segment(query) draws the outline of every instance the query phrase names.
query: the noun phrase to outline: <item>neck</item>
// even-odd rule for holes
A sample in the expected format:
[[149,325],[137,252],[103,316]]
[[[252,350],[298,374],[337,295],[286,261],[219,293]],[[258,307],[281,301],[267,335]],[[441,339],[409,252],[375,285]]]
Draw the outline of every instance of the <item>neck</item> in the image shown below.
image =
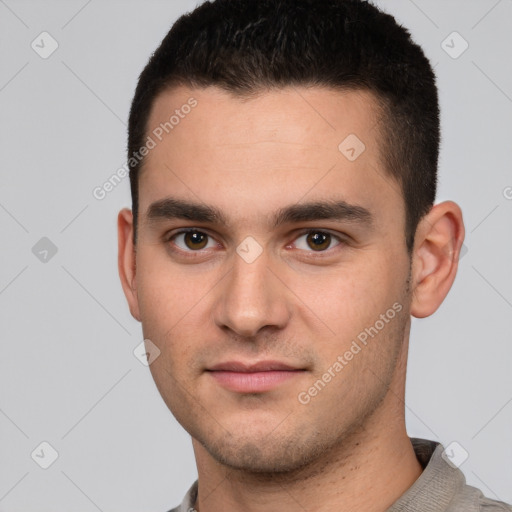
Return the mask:
[[[196,507],[197,512],[233,512],[241,510],[249,512],[266,512],[273,509],[282,512],[296,511],[299,503],[301,509],[322,512],[364,510],[368,512],[385,512],[415,481],[423,471],[406,432],[403,414],[403,403],[390,392],[385,398],[382,405],[366,423],[344,438],[337,447],[324,454],[312,464],[293,473],[257,474],[226,467],[215,461],[202,445],[193,438],[193,443],[198,470],[199,492]],[[385,406],[392,405],[397,418],[402,420],[389,425],[390,412]]]

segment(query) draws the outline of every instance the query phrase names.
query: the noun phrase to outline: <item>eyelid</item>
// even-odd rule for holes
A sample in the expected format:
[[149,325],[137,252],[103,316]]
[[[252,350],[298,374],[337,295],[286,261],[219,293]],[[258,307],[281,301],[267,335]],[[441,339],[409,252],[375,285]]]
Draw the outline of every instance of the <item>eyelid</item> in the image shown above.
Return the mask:
[[[314,255],[319,255],[329,253],[337,247],[347,243],[347,239],[341,234],[334,234],[330,229],[316,228],[306,228],[297,231],[293,236],[294,237],[291,243],[285,246],[288,247],[301,237],[313,233],[321,233],[328,234],[339,242],[334,246],[322,251],[318,251],[301,249],[296,249]],[[214,236],[209,233],[207,229],[201,228],[187,227],[189,228],[182,228],[164,235],[164,240],[168,243],[172,241],[177,236],[191,232],[195,232],[203,234],[212,239],[218,244],[219,243]],[[200,254],[208,249],[190,250],[186,250],[178,247],[174,250],[189,253],[195,253]]]
[[316,251],[312,249],[311,250],[299,249],[298,250],[315,255],[329,254],[337,247],[343,244],[347,243],[346,236],[345,238],[340,234],[334,234],[331,230],[327,229],[317,228],[307,228],[297,233],[292,242],[295,243],[297,239],[305,235],[308,235],[312,233],[321,233],[330,235],[334,239],[338,242],[334,247],[330,247],[322,251]]
[[[214,240],[217,244],[219,243],[214,236],[209,233],[208,231],[203,228],[198,228],[191,227],[187,228],[182,228],[171,232],[164,235],[164,241],[169,244],[173,239],[180,235],[190,233],[190,232],[203,234],[207,236],[209,239]],[[189,253],[195,253],[200,254],[206,249],[194,250],[187,250],[177,247],[177,249],[172,249],[174,250]]]

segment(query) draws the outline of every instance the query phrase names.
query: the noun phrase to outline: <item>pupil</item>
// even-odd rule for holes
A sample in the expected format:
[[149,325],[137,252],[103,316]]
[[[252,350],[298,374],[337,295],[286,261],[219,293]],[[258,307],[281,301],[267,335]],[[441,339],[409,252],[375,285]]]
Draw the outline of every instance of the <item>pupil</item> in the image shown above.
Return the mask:
[[206,244],[206,237],[204,234],[197,232],[188,232],[185,236],[185,240],[189,248],[201,248],[205,246]]
[[314,248],[324,248],[329,245],[329,239],[330,235],[329,234],[321,233],[316,233],[312,235],[309,235],[310,240],[312,240],[314,245]]

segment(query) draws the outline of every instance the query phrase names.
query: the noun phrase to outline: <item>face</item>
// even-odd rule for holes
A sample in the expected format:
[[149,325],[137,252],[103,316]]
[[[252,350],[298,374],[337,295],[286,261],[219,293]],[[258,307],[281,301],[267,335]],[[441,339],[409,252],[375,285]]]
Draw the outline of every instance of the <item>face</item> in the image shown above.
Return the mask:
[[[179,422],[213,459],[228,466],[258,472],[290,471],[318,458],[336,446],[384,404],[387,389],[399,370],[397,362],[408,336],[410,295],[407,287],[410,265],[404,239],[405,209],[399,185],[386,175],[380,152],[375,99],[369,92],[338,92],[326,89],[285,88],[243,101],[216,88],[188,89],[184,87],[163,93],[154,104],[147,129],[155,144],[148,154],[139,184],[139,217],[133,295],[129,298],[132,314],[142,322],[143,333],[161,352],[149,367],[163,399]],[[172,128],[161,129],[178,108]],[[250,365],[267,362],[251,371]]]

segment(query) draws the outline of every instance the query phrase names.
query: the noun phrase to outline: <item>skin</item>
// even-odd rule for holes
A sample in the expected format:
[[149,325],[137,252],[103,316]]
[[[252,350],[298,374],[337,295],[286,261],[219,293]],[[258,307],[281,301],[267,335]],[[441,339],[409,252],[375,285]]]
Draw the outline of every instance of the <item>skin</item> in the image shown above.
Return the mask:
[[[227,511],[286,511],[385,510],[412,485],[422,472],[405,429],[404,406],[406,367],[411,315],[426,318],[439,308],[455,278],[464,229],[461,210],[452,200],[435,205],[419,224],[411,260],[404,245],[405,207],[399,185],[386,174],[381,158],[375,98],[366,91],[338,92],[323,88],[283,88],[243,100],[214,87],[199,89],[181,87],[162,93],[152,106],[148,134],[192,96],[199,104],[148,153],[140,182],[138,241],[133,247],[133,218],[129,208],[118,212],[119,275],[133,317],[142,323],[143,335],[162,351],[149,368],[165,403],[192,438],[199,479],[198,511],[202,512]],[[268,391],[250,394],[224,389],[206,369],[227,360],[250,361],[277,360],[305,370]],[[271,228],[267,219],[279,209],[295,203],[340,199],[368,209],[374,218],[371,226],[332,219],[292,222]],[[229,225],[174,219],[147,220],[149,205],[168,196],[215,206],[225,215]],[[377,322],[396,302],[403,307],[306,405],[298,400],[299,393],[310,389],[349,348],[357,335]],[[350,134],[355,134],[367,147],[355,161],[349,161],[337,147]],[[235,251],[247,236],[254,237],[263,252],[250,264]],[[178,229],[190,227],[207,234],[207,247],[199,249],[182,235],[171,239]],[[319,251],[304,231],[334,235]]]

